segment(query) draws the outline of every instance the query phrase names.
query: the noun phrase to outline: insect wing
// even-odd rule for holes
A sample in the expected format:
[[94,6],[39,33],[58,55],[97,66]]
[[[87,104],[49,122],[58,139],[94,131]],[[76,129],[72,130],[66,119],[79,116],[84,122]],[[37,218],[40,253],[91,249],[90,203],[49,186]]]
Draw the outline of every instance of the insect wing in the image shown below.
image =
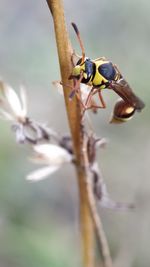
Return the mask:
[[145,106],[144,102],[138,97],[136,96],[129,85],[126,81],[126,80],[122,78],[123,79],[118,80],[117,82],[113,81],[112,80],[111,87],[124,101],[128,103],[132,106],[138,111],[141,111]]

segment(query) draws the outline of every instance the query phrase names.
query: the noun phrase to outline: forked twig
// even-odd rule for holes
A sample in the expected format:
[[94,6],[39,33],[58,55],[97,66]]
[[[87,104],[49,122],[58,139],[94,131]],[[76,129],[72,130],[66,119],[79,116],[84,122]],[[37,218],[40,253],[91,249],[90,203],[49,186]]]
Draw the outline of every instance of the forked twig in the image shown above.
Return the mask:
[[88,140],[86,136],[84,134],[83,150],[83,154],[85,165],[84,167],[87,174],[86,177],[85,181],[87,193],[88,193],[88,202],[91,214],[92,219],[96,230],[96,235],[97,235],[101,253],[104,267],[112,267],[112,261],[108,244],[101,220],[97,210],[96,201],[93,190],[92,180],[89,163],[87,148],[87,144]]

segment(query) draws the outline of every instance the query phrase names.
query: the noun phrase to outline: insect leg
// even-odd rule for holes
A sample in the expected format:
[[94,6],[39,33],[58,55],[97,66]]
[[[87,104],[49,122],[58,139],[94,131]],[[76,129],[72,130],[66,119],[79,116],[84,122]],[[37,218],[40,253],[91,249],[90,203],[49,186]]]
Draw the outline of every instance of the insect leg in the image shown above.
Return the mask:
[[93,107],[98,108],[106,108],[106,105],[101,93],[101,90],[98,88],[93,88],[96,90],[93,90],[92,95],[91,97],[95,95],[97,92],[99,97],[99,98],[102,105],[100,106],[94,106],[96,105],[93,106],[92,104],[91,108],[95,108]]
[[93,87],[92,87],[89,93],[85,102],[86,109],[89,109],[91,105],[88,104],[90,104],[92,99],[91,99],[93,95],[93,92],[95,88]]
[[70,94],[69,95],[69,99],[72,100],[72,99],[76,93],[80,90],[80,84],[82,80],[83,76],[83,72],[82,74],[81,72],[79,80],[75,79],[77,78],[73,78],[74,86]]
[[[86,100],[85,105],[85,110],[92,109],[94,113],[96,113],[98,108],[106,108],[106,105],[102,97],[100,89],[98,88],[93,87],[90,92]],[[100,106],[101,105],[96,105],[96,104],[94,100],[91,98],[97,93],[98,93],[100,101],[102,105]]]
[[106,108],[106,105],[101,93],[101,90],[98,90],[98,95],[102,105],[101,109],[102,108]]

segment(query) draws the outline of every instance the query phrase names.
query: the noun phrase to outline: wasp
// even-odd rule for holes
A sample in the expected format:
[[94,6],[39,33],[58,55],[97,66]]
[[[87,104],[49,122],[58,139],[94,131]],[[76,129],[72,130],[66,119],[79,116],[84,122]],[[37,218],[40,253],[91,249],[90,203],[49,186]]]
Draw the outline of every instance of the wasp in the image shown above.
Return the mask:
[[78,95],[80,84],[81,83],[85,84],[91,87],[91,89],[84,105],[81,99],[80,100],[84,108],[84,112],[86,110],[94,107],[92,103],[92,97],[96,94],[98,94],[100,101],[100,106],[96,106],[96,108],[107,108],[102,96],[102,90],[107,88],[107,89],[115,91],[124,101],[128,105],[132,107],[134,111],[141,111],[145,105],[143,101],[138,97],[134,93],[130,86],[124,78],[116,65],[111,62],[104,57],[96,58],[98,59],[92,60],[85,56],[85,51],[83,43],[81,39],[80,33],[76,24],[72,23],[74,29],[77,36],[82,53],[82,57],[80,57],[76,64],[73,68],[72,74],[70,75],[69,79],[74,79],[75,83],[75,86],[73,90],[70,95],[71,99],[75,93]]

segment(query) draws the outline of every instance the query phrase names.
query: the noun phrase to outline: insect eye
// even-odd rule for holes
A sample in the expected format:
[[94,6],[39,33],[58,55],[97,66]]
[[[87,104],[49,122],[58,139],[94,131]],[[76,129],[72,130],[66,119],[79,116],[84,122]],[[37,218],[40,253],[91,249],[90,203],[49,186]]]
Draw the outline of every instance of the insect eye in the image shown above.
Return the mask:
[[94,64],[93,63],[90,59],[86,59],[85,64],[85,71],[88,77],[90,77],[93,73]]
[[[90,59],[86,57],[84,62],[82,62],[82,58],[81,58],[77,61],[76,65],[79,65],[88,64],[92,61]],[[83,64],[81,64],[81,63],[82,63]]]
[[80,65],[82,61],[82,58],[81,58],[77,61],[76,65]]
[[115,68],[114,68],[112,63],[110,62],[106,63],[104,63],[99,66],[98,70],[101,75],[108,80],[114,80],[116,75],[116,73]]

